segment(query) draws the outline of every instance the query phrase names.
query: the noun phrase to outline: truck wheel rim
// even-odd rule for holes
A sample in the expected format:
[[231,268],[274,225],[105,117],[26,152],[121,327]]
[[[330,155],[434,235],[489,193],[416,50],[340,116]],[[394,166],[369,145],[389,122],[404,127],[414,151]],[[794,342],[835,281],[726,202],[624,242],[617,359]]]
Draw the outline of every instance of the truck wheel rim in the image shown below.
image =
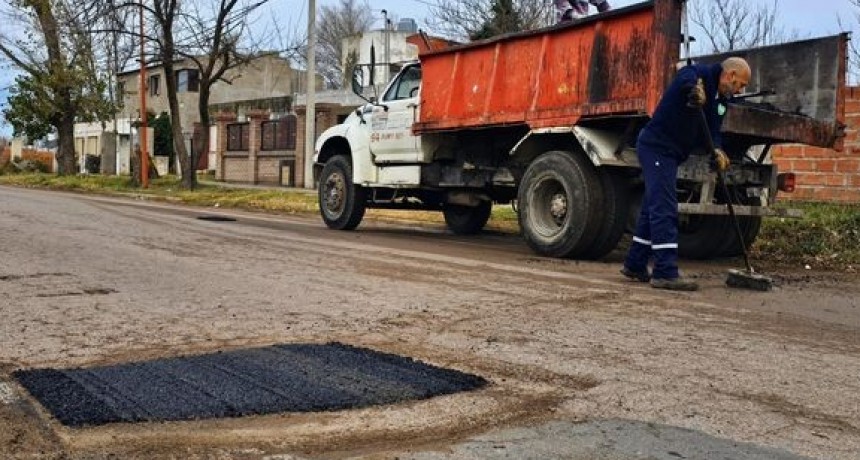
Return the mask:
[[538,233],[545,236],[549,236],[557,234],[564,226],[568,216],[568,195],[562,184],[558,181],[553,179],[547,179],[538,184],[534,190],[531,209],[534,210],[533,217],[533,222]]
[[346,192],[346,185],[344,176],[338,172],[333,174],[329,175],[326,181],[324,191],[325,203],[325,207],[330,215],[340,215],[344,207]]

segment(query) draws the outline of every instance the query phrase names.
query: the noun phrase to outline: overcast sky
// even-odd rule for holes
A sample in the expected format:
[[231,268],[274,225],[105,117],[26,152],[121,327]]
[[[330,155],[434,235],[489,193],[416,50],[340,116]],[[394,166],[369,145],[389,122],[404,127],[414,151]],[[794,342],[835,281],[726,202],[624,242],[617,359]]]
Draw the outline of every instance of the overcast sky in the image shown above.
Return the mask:
[[[807,0],[778,0],[780,7],[780,24],[789,30],[795,30],[804,37],[813,37],[833,34],[840,32],[839,17],[848,28],[856,28],[857,21],[849,0],[820,0],[811,2]],[[369,0],[368,2],[378,19],[374,27],[382,27],[382,9],[387,10],[390,17],[415,19],[420,27],[432,34],[425,21],[428,14],[428,6],[431,2],[427,0]],[[270,0],[267,17],[276,17],[288,23],[284,27],[299,28],[305,31],[307,14],[307,0]],[[9,86],[12,82],[11,72],[0,68],[0,104],[5,107]],[[613,7],[621,7],[636,3],[638,0],[609,0]],[[4,120],[0,120],[0,135],[10,135],[10,130]],[[339,4],[338,0],[317,0],[317,6]],[[773,0],[748,0],[756,3],[771,4]]]

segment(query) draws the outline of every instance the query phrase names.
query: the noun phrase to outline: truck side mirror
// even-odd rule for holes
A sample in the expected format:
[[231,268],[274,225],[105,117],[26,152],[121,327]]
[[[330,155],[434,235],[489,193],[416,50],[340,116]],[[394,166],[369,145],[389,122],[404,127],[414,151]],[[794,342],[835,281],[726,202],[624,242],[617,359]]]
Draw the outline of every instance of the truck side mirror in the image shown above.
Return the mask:
[[356,95],[362,96],[364,85],[364,76],[363,72],[360,68],[356,68],[353,70],[352,81],[352,90]]

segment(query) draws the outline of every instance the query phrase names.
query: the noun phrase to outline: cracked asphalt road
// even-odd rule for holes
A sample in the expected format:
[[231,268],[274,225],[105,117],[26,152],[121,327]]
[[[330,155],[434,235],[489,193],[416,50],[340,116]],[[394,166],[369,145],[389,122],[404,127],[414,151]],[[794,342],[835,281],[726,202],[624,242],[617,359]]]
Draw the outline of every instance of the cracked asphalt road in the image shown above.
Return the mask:
[[[698,293],[668,293],[619,279],[620,253],[595,264],[538,258],[516,236],[492,234],[469,238],[446,234],[443,229],[365,223],[355,232],[330,232],[316,219],[216,210],[236,222],[214,222],[195,219],[214,210],[0,187],[0,429],[0,456],[16,458],[354,458],[793,458],[860,459],[860,314],[857,275],[780,272],[781,287],[770,293],[729,290],[722,286],[727,263],[684,263],[681,267],[704,287]],[[480,375],[492,382],[486,389],[401,405],[312,414],[282,414],[223,420],[112,425],[69,430],[50,418],[9,376],[19,368],[86,366],[275,344],[332,341],[366,347]]]

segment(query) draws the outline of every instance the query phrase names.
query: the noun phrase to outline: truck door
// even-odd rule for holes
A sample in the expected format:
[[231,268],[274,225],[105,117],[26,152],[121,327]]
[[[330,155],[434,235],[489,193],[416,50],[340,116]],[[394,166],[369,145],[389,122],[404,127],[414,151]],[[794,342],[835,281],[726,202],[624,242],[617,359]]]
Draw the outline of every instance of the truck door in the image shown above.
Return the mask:
[[413,65],[404,69],[395,79],[384,94],[380,104],[374,107],[371,122],[370,150],[376,165],[390,164],[417,163],[422,159],[417,136],[412,134],[412,126],[417,116],[419,99],[418,92],[421,80],[421,70],[420,65]]

